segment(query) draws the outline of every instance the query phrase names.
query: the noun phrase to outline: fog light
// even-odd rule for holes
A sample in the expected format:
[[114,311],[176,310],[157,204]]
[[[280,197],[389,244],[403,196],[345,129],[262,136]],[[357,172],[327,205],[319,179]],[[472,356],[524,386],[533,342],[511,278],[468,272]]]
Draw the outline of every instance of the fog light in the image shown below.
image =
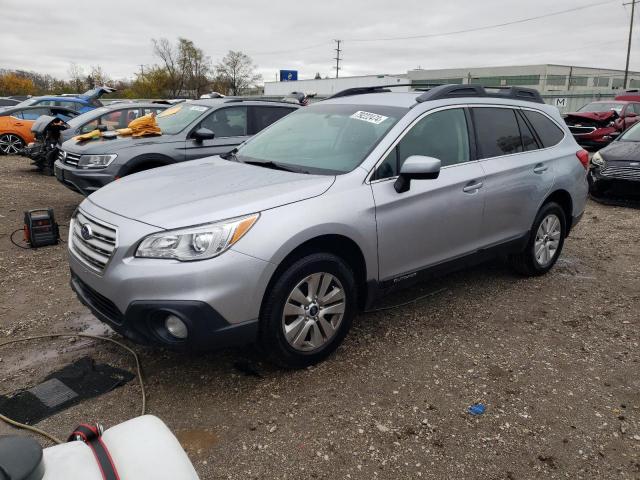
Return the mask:
[[187,338],[188,334],[188,330],[186,325],[180,318],[172,314],[167,316],[165,320],[165,327],[170,334],[174,337],[178,339],[183,339]]

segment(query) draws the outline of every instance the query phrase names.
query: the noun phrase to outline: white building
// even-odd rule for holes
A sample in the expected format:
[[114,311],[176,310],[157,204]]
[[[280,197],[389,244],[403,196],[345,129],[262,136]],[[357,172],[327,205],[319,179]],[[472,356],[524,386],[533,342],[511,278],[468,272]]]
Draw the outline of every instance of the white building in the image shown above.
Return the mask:
[[[386,75],[377,75],[334,78],[276,82],[265,82],[264,89],[264,95],[269,96],[278,96],[291,94],[293,92],[303,92],[307,94],[314,93],[321,97],[326,97],[338,92],[349,88],[410,83],[405,75]],[[408,91],[409,87],[400,87],[398,91]]]

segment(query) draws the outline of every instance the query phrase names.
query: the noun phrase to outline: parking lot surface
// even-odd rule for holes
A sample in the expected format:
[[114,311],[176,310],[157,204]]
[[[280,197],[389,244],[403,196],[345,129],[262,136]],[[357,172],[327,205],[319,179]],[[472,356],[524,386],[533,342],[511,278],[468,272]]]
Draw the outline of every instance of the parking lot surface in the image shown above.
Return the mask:
[[[440,292],[407,306],[358,316],[343,346],[326,363],[301,371],[282,371],[265,362],[251,347],[199,356],[190,356],[135,346],[141,357],[149,396],[148,411],[162,418],[179,437],[202,479],[343,479],[475,478],[484,479],[574,478],[640,478],[640,211],[589,202],[585,216],[566,243],[558,264],[547,276],[525,279],[515,275],[499,261],[425,283],[382,300],[381,306],[405,302],[430,292]],[[24,336],[60,332],[110,333],[77,301],[69,286],[65,245],[22,251],[10,243],[8,234],[21,226],[24,209],[53,206],[59,222],[65,225],[82,198],[58,184],[54,178],[35,174],[23,157],[0,157],[0,342]],[[83,339],[33,342],[0,350],[0,395],[38,384],[47,374],[83,356],[132,370],[131,359],[116,347]],[[81,421],[98,421],[109,427],[139,413],[139,387],[132,382],[101,397],[81,403],[37,425],[63,438]],[[465,409],[478,401],[486,405],[485,414],[472,417]],[[0,423],[0,434],[16,432]]]

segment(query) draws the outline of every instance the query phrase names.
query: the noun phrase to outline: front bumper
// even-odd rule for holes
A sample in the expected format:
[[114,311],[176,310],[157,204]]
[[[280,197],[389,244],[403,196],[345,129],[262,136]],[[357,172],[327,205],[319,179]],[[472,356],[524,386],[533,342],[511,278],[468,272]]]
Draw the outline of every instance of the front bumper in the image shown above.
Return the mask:
[[[103,272],[97,272],[69,250],[69,263],[72,275],[71,285],[81,301],[101,320],[123,335],[137,343],[161,346],[181,350],[203,351],[250,342],[256,339],[260,308],[265,291],[276,266],[268,262],[231,250],[213,259],[193,262],[181,262],[173,260],[143,259],[134,257],[135,249],[141,238],[160,229],[112,214],[93,205],[86,199],[81,212],[118,227],[118,246]],[[189,332],[185,341],[170,336],[164,327],[164,320],[168,314],[174,314],[183,320]]]
[[115,175],[104,170],[90,169],[79,169],[65,164],[58,159],[54,165],[54,170],[57,180],[68,188],[85,196],[89,195],[100,188],[115,180]]

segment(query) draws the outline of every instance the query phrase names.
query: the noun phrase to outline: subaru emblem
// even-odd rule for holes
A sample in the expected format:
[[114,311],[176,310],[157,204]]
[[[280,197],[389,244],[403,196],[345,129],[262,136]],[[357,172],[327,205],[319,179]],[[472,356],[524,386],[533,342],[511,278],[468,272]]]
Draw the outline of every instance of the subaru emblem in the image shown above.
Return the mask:
[[88,240],[92,238],[93,237],[93,233],[90,225],[88,224],[83,224],[80,231],[82,237],[84,240]]

